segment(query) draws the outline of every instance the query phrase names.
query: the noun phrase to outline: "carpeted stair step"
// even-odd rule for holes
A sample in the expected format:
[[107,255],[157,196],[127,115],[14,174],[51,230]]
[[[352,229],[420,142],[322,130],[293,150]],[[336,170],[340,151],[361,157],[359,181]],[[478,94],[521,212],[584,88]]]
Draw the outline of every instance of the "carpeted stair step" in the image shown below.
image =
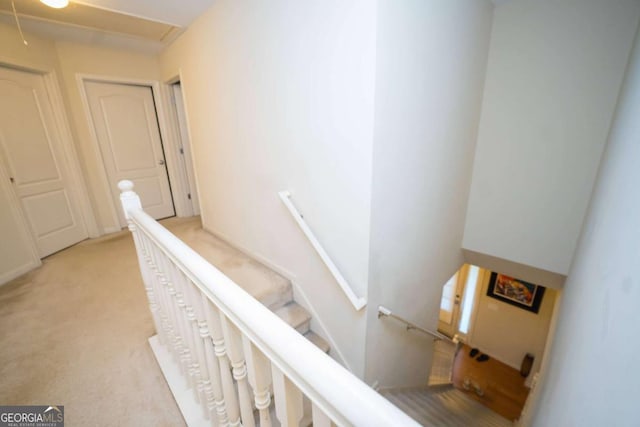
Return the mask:
[[330,350],[330,346],[328,342],[324,339],[312,331],[311,330],[304,334],[305,337],[324,352],[328,354]]
[[307,311],[301,306],[295,302],[292,301],[284,306],[274,311],[275,314],[303,335],[309,331],[311,317]]
[[328,353],[330,349],[329,344],[322,338],[310,330],[310,321],[311,317],[307,311],[293,300],[292,287],[290,281],[226,242],[202,229],[199,217],[192,218],[173,218],[162,221],[163,225],[171,229],[173,233],[226,275],[318,347],[324,352]]

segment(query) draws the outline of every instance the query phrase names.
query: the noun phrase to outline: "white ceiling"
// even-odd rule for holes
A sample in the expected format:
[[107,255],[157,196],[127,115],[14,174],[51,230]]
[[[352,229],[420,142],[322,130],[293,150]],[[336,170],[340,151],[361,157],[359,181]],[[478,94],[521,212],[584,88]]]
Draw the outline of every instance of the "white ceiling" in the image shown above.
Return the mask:
[[[22,27],[25,31],[45,38],[85,43],[97,43],[113,47],[148,52],[159,52],[191,24],[196,18],[210,7],[215,0],[70,0],[70,6],[64,9],[52,9],[44,5],[38,0],[16,0],[15,5]],[[0,23],[15,26],[10,0],[0,0]]]
[[[29,13],[29,3],[35,3],[46,9],[50,9],[35,0],[16,0],[16,6],[23,28],[27,31],[48,38],[89,43],[99,43],[116,47],[151,52],[157,52],[173,40],[199,16],[213,4],[216,0],[69,0],[77,4],[76,9],[81,9],[84,5],[98,9],[90,17],[83,15],[87,19],[76,21],[69,19],[56,19],[56,13],[64,14],[65,8],[59,11],[51,9],[42,13]],[[131,17],[167,24],[176,28],[163,32],[162,38],[140,34],[146,27],[154,28],[152,22],[131,23]],[[7,7],[2,7],[3,3],[10,4],[10,0],[0,0],[0,23],[14,25],[14,18]],[[512,0],[491,0],[497,7]],[[120,18],[110,12],[121,14]],[[99,9],[104,10],[102,16]]]
[[186,27],[192,23],[195,19],[212,5],[215,0],[79,0],[81,1],[71,0],[76,3],[80,3],[122,13],[136,16],[147,19],[167,23],[179,27]]

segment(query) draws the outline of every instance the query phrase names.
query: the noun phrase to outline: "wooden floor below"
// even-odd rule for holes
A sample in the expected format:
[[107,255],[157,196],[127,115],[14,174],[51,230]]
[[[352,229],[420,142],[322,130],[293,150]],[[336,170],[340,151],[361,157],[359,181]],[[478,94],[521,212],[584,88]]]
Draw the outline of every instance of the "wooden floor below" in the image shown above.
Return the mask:
[[[456,388],[465,392],[470,397],[496,412],[509,420],[515,420],[519,418],[530,390],[524,385],[526,378],[522,377],[519,371],[493,358],[483,362],[476,360],[479,354],[474,357],[469,356],[471,349],[468,345],[463,345],[455,356],[453,371],[453,383]],[[483,394],[479,396],[476,392],[475,387],[479,387]]]

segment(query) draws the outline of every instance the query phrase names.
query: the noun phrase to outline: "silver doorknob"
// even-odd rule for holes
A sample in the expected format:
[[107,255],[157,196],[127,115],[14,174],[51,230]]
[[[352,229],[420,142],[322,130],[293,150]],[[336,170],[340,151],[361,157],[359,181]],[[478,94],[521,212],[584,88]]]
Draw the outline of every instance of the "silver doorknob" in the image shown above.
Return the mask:
[[166,162],[162,159],[160,160],[159,160],[158,164],[160,165],[164,165],[165,163]]

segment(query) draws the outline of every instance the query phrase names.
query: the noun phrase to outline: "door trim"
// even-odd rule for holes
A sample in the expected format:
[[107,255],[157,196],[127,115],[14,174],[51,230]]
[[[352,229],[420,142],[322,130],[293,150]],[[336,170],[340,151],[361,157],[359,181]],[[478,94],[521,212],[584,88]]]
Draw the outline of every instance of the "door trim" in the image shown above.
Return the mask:
[[[162,88],[167,101],[168,115],[172,118],[168,122],[169,128],[176,143],[176,150],[171,154],[175,154],[175,159],[176,163],[180,168],[179,172],[183,172],[182,168],[184,163],[184,167],[191,170],[184,171],[187,175],[181,173],[180,176],[183,178],[180,183],[183,197],[174,200],[177,216],[186,216],[199,215],[200,211],[200,193],[197,187],[197,183],[195,179],[193,183],[190,182],[189,174],[194,177],[196,176],[195,165],[193,159],[193,151],[188,112],[186,106],[184,88],[184,82],[181,70],[178,70],[178,72],[170,78],[164,80]],[[182,88],[182,102],[184,109],[185,122],[186,127],[187,141],[183,141],[177,114],[177,108],[173,101],[175,95],[173,89],[174,83],[180,83]],[[185,158],[181,158],[179,154],[179,143],[186,147],[185,152]],[[192,198],[190,203],[186,196],[188,192],[191,192]]]
[[184,216],[182,210],[179,211],[175,200],[183,198],[183,192],[184,184],[178,168],[177,147],[177,142],[169,129],[165,99],[166,95],[162,89],[159,80],[139,79],[123,77],[77,73],[76,79],[84,112],[88,124],[95,160],[102,166],[98,173],[105,195],[109,195],[108,199],[112,224],[103,224],[102,235],[121,230],[118,212],[119,207],[114,201],[104,160],[94,126],[85,85],[85,82],[95,82],[117,84],[125,84],[150,87],[153,95],[161,139],[165,156],[173,201],[177,216]]
[[19,199],[14,189],[9,183],[9,176],[5,173],[4,168],[0,168],[0,186],[7,195],[10,201],[9,208],[13,217],[20,226],[20,233],[22,234],[24,242],[27,243],[31,257],[29,262],[13,270],[4,273],[0,275],[0,285],[4,284],[17,277],[42,265],[35,239],[32,233]]
[[80,167],[80,161],[76,151],[72,144],[66,143],[73,141],[72,135],[65,106],[62,100],[62,94],[58,85],[56,84],[58,80],[55,71],[43,75],[48,96],[53,108],[54,120],[57,126],[62,142],[62,146],[66,162],[69,166],[69,176],[73,194],[80,208],[81,218],[89,237],[93,238],[101,236],[100,235],[95,213],[91,204],[88,190],[85,179]]

